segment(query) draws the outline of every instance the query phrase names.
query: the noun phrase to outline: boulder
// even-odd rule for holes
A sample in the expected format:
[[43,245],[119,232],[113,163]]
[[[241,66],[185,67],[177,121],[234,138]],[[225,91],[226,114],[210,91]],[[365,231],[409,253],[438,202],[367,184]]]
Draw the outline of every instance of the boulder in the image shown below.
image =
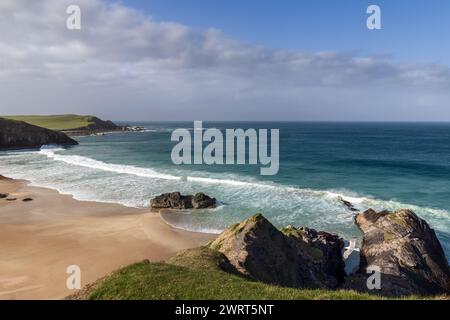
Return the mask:
[[358,211],[358,209],[356,209],[352,203],[346,200],[341,197],[338,197],[338,201],[340,201],[345,207],[351,211],[355,211],[354,212]]
[[378,293],[386,295],[433,294],[450,293],[450,271],[447,259],[434,231],[425,221],[421,219],[412,211],[403,209],[395,212],[384,211],[378,212],[370,209],[355,216],[355,222],[363,234],[360,256],[360,274],[366,274],[367,266],[378,266],[381,271],[381,289]]
[[193,196],[191,195],[187,195],[185,196],[178,192],[174,192],[170,193],[165,193],[160,195],[156,197],[151,200],[151,207],[155,209],[164,209],[162,208],[171,209],[189,209],[212,208],[216,206],[216,199],[208,196],[202,193],[198,193]]
[[8,194],[6,193],[0,193],[0,199],[3,199],[8,197]]
[[0,118],[0,149],[13,149],[34,148],[38,148],[44,145],[54,144],[61,145],[77,145],[78,143],[63,133],[32,125],[25,122]]
[[297,229],[291,225],[281,230],[283,233],[298,241],[298,245],[310,252],[317,267],[319,267],[322,273],[328,277],[325,278],[327,287],[335,287],[344,281],[345,273],[345,265],[342,254],[344,243],[343,239],[336,235],[321,231],[305,227]]
[[214,198],[212,198],[203,193],[196,193],[192,198],[191,202],[194,209],[208,208],[215,207],[216,205],[216,199]]
[[340,276],[343,272],[342,261],[327,260],[335,254],[339,255],[340,251],[335,249],[341,246],[338,239],[328,234],[322,234],[309,229],[297,229],[289,227],[282,232],[276,228],[259,213],[241,223],[233,225],[222,233],[213,241],[209,244],[210,248],[223,253],[238,272],[256,280],[288,287],[307,288],[333,288],[340,282]]

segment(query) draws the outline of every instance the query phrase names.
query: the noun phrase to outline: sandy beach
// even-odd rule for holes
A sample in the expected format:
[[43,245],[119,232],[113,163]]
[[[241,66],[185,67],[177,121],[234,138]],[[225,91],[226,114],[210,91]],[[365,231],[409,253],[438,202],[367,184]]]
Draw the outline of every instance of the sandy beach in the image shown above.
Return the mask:
[[[66,270],[69,265],[78,265],[81,269],[81,286],[90,283],[122,266],[145,259],[152,261],[160,261],[169,258],[181,250],[202,245],[212,239],[216,235],[189,232],[173,228],[163,222],[158,213],[152,212],[148,209],[136,209],[114,204],[78,201],[67,195],[63,195],[54,190],[29,186],[26,181],[8,179],[0,176],[0,193],[8,193],[10,197],[17,200],[0,199],[0,299],[61,299],[75,292],[66,288],[67,277]],[[33,201],[22,201],[30,197]]]

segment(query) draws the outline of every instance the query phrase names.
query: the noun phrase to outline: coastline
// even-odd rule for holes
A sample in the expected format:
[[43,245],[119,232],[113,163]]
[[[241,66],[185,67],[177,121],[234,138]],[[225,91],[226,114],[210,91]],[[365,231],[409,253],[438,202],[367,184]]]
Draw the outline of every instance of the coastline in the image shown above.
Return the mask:
[[[167,260],[182,250],[203,245],[217,235],[192,232],[174,228],[163,221],[158,212],[153,212],[148,209],[131,208],[116,204],[82,201],[76,200],[70,195],[61,194],[56,190],[30,186],[28,181],[0,177],[0,192],[5,192],[17,199],[11,202],[0,198],[0,249],[2,256],[0,263],[0,299],[61,299],[76,292],[76,290],[67,290],[66,281],[69,276],[65,271],[69,265],[78,265],[81,270],[81,287],[98,279],[123,266],[146,259],[153,262]],[[34,199],[24,203],[23,198]]]

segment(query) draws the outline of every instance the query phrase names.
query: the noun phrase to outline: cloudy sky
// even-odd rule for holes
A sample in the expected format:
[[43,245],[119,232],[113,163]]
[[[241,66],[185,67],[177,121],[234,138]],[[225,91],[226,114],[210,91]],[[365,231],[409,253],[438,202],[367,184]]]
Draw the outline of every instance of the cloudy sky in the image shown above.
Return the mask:
[[[93,114],[114,120],[273,120],[398,121],[450,121],[450,54],[448,37],[450,23],[445,14],[450,12],[450,3],[443,1],[397,1],[393,5],[381,0],[383,31],[370,31],[365,27],[367,1],[274,1],[268,2],[224,0],[155,0],[149,1],[67,0],[0,0],[0,114],[42,114],[65,113]],[[66,25],[68,4],[78,4],[81,9],[81,30],[67,30]]]

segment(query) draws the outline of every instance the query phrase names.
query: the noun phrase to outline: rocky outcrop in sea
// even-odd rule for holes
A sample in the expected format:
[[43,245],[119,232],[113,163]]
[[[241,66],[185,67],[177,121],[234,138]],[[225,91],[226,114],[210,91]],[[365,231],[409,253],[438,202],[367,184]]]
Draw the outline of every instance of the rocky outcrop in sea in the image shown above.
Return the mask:
[[215,198],[212,198],[207,195],[203,193],[198,193],[194,195],[182,195],[178,192],[174,192],[170,193],[165,193],[158,196],[152,199],[150,204],[151,208],[156,209],[197,209],[214,208],[217,202]]

